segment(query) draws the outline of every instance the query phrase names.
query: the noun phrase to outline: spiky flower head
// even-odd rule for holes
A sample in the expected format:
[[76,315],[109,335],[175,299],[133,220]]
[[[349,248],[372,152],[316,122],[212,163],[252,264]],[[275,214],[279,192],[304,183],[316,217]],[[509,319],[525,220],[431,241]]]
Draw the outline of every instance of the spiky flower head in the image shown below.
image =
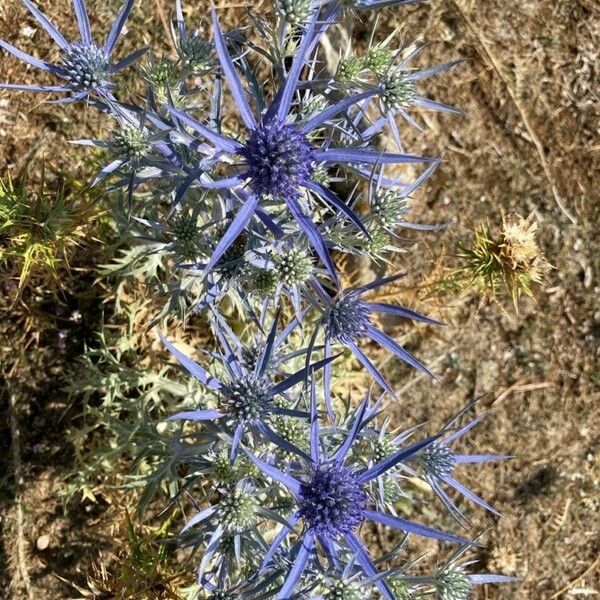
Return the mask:
[[393,54],[387,46],[375,45],[368,49],[365,59],[365,64],[367,68],[380,77],[384,76],[390,68],[393,58]]
[[[265,349],[265,344],[259,341],[242,348],[241,355],[242,363],[248,372],[253,372],[255,369]],[[272,349],[269,363],[265,367],[265,372],[267,373],[271,372],[280,357],[280,353],[278,349]]]
[[177,66],[171,61],[165,58],[163,58],[150,65],[144,72],[147,79],[154,87],[157,90],[163,91],[174,86],[178,80],[180,74]]
[[370,438],[370,442],[372,451],[372,458],[375,463],[381,462],[386,458],[394,453],[397,449],[392,440],[387,436],[378,436]]
[[235,489],[225,495],[221,500],[219,504],[219,516],[221,525],[228,531],[242,531],[249,528],[255,523],[259,506],[259,502],[255,496],[247,491],[240,489]]
[[250,291],[264,297],[271,295],[276,289],[278,281],[278,277],[275,270],[258,268],[252,271],[249,278]]
[[353,82],[365,68],[365,61],[363,57],[353,56],[350,56],[343,58],[339,61],[335,76],[336,81],[343,84],[349,84]]
[[313,11],[313,0],[276,0],[277,7],[286,21],[292,25],[304,25],[310,18]]
[[323,317],[323,324],[327,333],[334,341],[344,344],[352,343],[365,334],[370,324],[370,311],[367,305],[355,294],[343,294],[327,309]]
[[317,182],[324,186],[328,186],[331,182],[331,176],[329,171],[325,165],[321,164],[315,164],[314,171],[312,177],[313,181]]
[[370,211],[377,221],[387,228],[393,228],[403,221],[405,215],[409,208],[407,198],[397,191],[390,189],[379,189],[372,194],[370,201]]
[[353,447],[353,457],[362,464],[367,465],[370,463],[378,463],[394,453],[397,449],[390,437],[386,435],[382,436],[378,435],[363,435]]
[[235,468],[228,456],[224,454],[215,457],[213,461],[213,468],[211,472],[212,480],[220,487],[229,485],[232,483],[236,482],[236,477]]
[[280,254],[274,257],[274,270],[279,281],[286,284],[293,285],[299,285],[305,283],[314,272],[314,264],[313,259],[307,250],[300,247],[288,247]]
[[425,472],[430,475],[437,478],[442,478],[451,475],[456,464],[456,460],[453,452],[446,445],[435,442],[422,451],[420,458],[420,463]]
[[272,396],[270,392],[270,383],[265,379],[259,379],[251,377],[242,377],[230,383],[223,387],[220,403],[220,408],[227,413],[240,422],[260,420],[269,411],[272,400]]
[[197,216],[181,212],[174,220],[172,226],[172,232],[174,239],[174,250],[177,255],[184,260],[194,261],[198,256],[201,244],[198,227]]
[[464,263],[455,275],[459,281],[461,275],[466,279],[468,285],[475,283],[480,289],[495,295],[499,286],[504,286],[515,302],[524,294],[531,296],[533,285],[541,281],[549,266],[542,254],[536,240],[537,224],[530,219],[517,218],[504,221],[500,232],[493,234],[488,225],[483,225],[475,232],[473,240],[470,245],[461,245],[459,255]]
[[296,197],[299,193],[298,189],[304,180],[309,180],[313,172],[314,152],[312,147],[303,134],[298,131],[294,125],[286,124],[275,120],[261,124],[252,131],[246,145],[238,152],[245,160],[247,168],[247,174],[250,179],[253,190],[258,196],[270,196],[284,199],[290,196]]
[[301,102],[300,107],[300,117],[305,120],[326,109],[328,105],[328,100],[324,96],[317,94],[313,94],[304,97]]
[[471,586],[468,576],[463,567],[456,565],[449,565],[436,575],[435,582],[436,590],[441,600],[468,600],[470,594]]
[[362,249],[370,255],[376,256],[386,251],[391,242],[391,236],[386,230],[376,227],[370,227],[368,230],[369,234],[368,238],[361,233],[359,238],[360,240]]
[[64,76],[72,88],[78,91],[95,90],[105,86],[109,75],[109,62],[104,51],[92,43],[90,44],[72,43],[62,51],[62,66],[65,72]]
[[548,264],[542,255],[536,239],[537,223],[531,218],[515,217],[517,218],[507,220],[503,223],[502,234],[501,255],[503,260],[509,267],[511,271],[519,275],[525,282],[540,283],[544,274],[548,269]]
[[129,161],[138,161],[146,155],[150,148],[147,138],[143,130],[128,123],[124,123],[110,134],[110,149],[114,156]]
[[207,600],[236,600],[237,596],[227,591],[215,590],[209,595],[208,594]]
[[[393,454],[397,449],[392,440],[389,436],[363,436],[354,447],[354,457],[357,462],[363,465],[368,466],[372,464],[377,464]],[[395,476],[388,474],[382,476],[383,497],[386,502],[394,503],[403,497],[402,491]]]
[[308,450],[308,430],[305,422],[299,419],[283,416],[277,416],[274,420],[273,424],[276,431],[285,441],[289,442],[301,450]]
[[390,587],[393,593],[396,600],[409,600],[411,597],[410,591],[406,583],[398,579],[394,579],[389,582]]
[[404,494],[399,482],[399,480],[395,477],[387,476],[383,476],[383,500],[388,503],[393,504],[397,504],[401,499],[405,499],[408,497]]
[[518,573],[520,564],[522,561],[522,556],[515,548],[511,546],[509,541],[508,545],[494,545],[489,551],[486,561],[488,565],[494,572],[514,574]]
[[253,478],[258,477],[259,473],[255,466],[246,458],[242,456],[238,456],[233,464],[228,452],[210,452],[209,459],[211,463],[210,474],[211,479],[218,488],[229,488],[233,487],[244,478]]
[[179,42],[179,51],[181,59],[186,68],[195,74],[201,74],[214,67],[213,45],[209,42],[205,40],[197,33],[182,36]]
[[300,485],[299,514],[303,517],[315,534],[333,537],[353,532],[363,521],[367,502],[367,495],[362,484],[358,480],[354,472],[337,462],[323,464],[316,469],[310,481]]
[[328,590],[324,596],[328,600],[360,600],[363,598],[363,594],[360,589],[355,583],[341,579],[336,579],[329,583]]
[[380,80],[382,91],[381,97],[385,107],[389,110],[408,109],[413,104],[416,93],[415,85],[412,81],[408,79],[404,73],[398,72],[394,73],[392,72],[384,75]]

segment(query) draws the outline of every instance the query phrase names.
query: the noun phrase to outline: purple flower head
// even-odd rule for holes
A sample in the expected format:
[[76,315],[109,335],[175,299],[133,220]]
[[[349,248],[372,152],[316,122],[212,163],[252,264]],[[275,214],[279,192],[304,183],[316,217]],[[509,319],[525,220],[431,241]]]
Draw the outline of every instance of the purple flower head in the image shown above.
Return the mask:
[[[370,339],[392,353],[412,367],[433,377],[429,370],[392,338],[372,324],[372,314],[377,313],[388,314],[429,324],[438,324],[440,323],[414,311],[392,304],[363,301],[362,294],[394,281],[401,276],[395,276],[374,281],[363,286],[341,292],[336,299],[331,299],[323,289],[316,285],[315,289],[324,305],[321,325],[325,330],[324,357],[331,356],[331,344],[339,343],[349,348],[356,357],[384,390],[394,396],[393,389],[359,346],[360,341]],[[325,382],[325,400],[330,416],[332,413],[328,384]],[[330,370],[327,366],[324,373],[326,382],[330,376]],[[316,339],[317,329],[312,339]]]
[[239,154],[246,160],[247,174],[254,192],[260,196],[269,195],[281,198],[286,198],[290,196],[298,196],[300,186],[311,177],[314,170],[314,152],[311,145],[303,134],[299,132],[295,126],[275,120],[258,125],[251,133],[244,147],[239,150]]
[[314,472],[310,481],[300,485],[299,515],[307,522],[309,528],[317,535],[324,535],[334,537],[354,532],[365,518],[364,512],[367,506],[367,495],[364,489],[364,484],[359,481],[355,473],[347,467],[333,461],[332,463],[320,465]]
[[368,304],[362,301],[358,295],[350,293],[340,296],[326,311],[323,317],[323,323],[326,334],[333,342],[344,344],[351,344],[367,334],[371,323],[371,310]]
[[97,45],[92,38],[88,14],[83,0],[72,0],[79,28],[81,41],[68,42],[42,12],[29,0],[22,0],[25,5],[46,31],[61,48],[61,60],[59,64],[52,64],[24,53],[1,39],[0,46],[21,60],[53,75],[64,81],[63,85],[0,84],[0,89],[12,89],[39,92],[56,92],[71,93],[71,97],[64,101],[73,101],[82,99],[93,93],[109,99],[112,86],[110,82],[111,76],[133,63],[144,53],[146,49],[136,51],[116,64],[111,62],[111,57],[129,14],[133,7],[134,0],[126,0],[103,46]]
[[372,578],[386,600],[393,600],[394,596],[383,578],[377,578],[378,571],[363,544],[356,533],[357,528],[367,520],[386,525],[402,531],[453,543],[468,544],[464,539],[405,519],[369,508],[371,501],[367,492],[368,484],[430,445],[437,438],[430,438],[400,449],[368,468],[351,467],[346,461],[361,429],[372,418],[377,406],[368,409],[369,397],[365,398],[358,409],[351,428],[342,442],[331,455],[325,457],[322,447],[319,430],[315,384],[312,384],[310,404],[310,459],[300,456],[299,467],[286,472],[246,451],[247,455],[263,474],[288,489],[296,503],[296,511],[288,520],[289,526],[283,528],[275,538],[264,559],[260,571],[270,568],[272,560],[289,535],[295,524],[303,520],[305,527],[297,542],[298,551],[277,598],[282,600],[290,597],[316,548],[317,542],[321,545],[333,564],[337,564],[342,560],[340,550],[350,551],[356,558],[356,562],[368,577]]

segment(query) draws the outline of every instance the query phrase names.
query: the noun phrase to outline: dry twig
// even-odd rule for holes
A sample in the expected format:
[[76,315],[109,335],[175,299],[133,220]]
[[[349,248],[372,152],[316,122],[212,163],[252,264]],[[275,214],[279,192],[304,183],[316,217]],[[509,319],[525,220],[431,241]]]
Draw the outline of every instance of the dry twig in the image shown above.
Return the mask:
[[493,406],[500,402],[513,393],[517,392],[521,392],[532,391],[549,388],[554,385],[550,382],[544,382],[528,384],[523,384],[522,381],[524,380],[520,380],[506,389],[499,396],[495,398],[491,405]]
[[568,584],[556,592],[551,596],[544,600],[554,600],[570,590],[573,585],[584,578],[589,574],[593,572],[600,564],[600,555],[586,570],[574,579],[569,582]]

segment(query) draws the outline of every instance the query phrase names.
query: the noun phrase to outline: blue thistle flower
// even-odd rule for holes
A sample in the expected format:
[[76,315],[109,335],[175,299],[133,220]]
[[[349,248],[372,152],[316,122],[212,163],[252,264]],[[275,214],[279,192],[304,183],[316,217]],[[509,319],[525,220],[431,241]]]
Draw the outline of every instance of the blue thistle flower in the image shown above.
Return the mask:
[[447,566],[443,571],[439,572],[436,577],[436,590],[440,600],[467,600],[471,597],[471,593],[473,586],[478,585],[491,584],[514,583],[519,580],[517,577],[494,574],[470,574],[463,566]]
[[290,298],[297,319],[302,319],[306,312],[302,307],[303,302],[313,285],[318,285],[317,276],[325,274],[324,270],[317,267],[315,258],[309,248],[300,239],[287,237],[274,242],[266,241],[263,247],[258,247],[255,252],[256,258],[253,262],[254,269],[250,273],[245,284],[249,292],[258,294],[263,299],[262,312],[266,312],[270,306],[280,306],[282,294]]
[[[225,586],[232,563],[237,563],[238,568],[243,572],[256,560],[256,552],[262,541],[256,526],[259,519],[272,517],[273,513],[264,507],[263,491],[255,489],[250,480],[243,480],[235,486],[216,490],[218,501],[198,511],[185,525],[181,531],[186,545],[197,547],[206,543],[198,569],[198,580],[204,587],[214,591],[218,588],[211,580],[215,572],[219,573],[218,581],[221,588]],[[257,588],[263,587],[260,583]]]
[[280,13],[286,21],[292,25],[298,26],[303,25],[309,21],[314,9],[313,0],[276,0],[275,4]]
[[176,19],[175,23],[176,27],[172,27],[172,37],[179,54],[181,60],[186,69],[197,75],[205,73],[214,66],[214,46],[203,38],[198,30],[192,33],[187,30],[184,18],[181,0],[176,0],[175,5],[176,9]]
[[[372,165],[431,162],[431,159],[405,154],[391,154],[364,147],[332,148],[328,140],[317,147],[309,137],[311,132],[346,112],[360,101],[378,94],[380,90],[374,89],[348,97],[308,118],[295,122],[290,114],[301,71],[307,61],[314,43],[319,11],[315,11],[303,34],[291,66],[271,105],[258,118],[252,111],[244,89],[226,45],[216,14],[213,9],[214,44],[221,66],[246,129],[246,142],[241,142],[218,132],[171,105],[168,109],[176,120],[192,128],[205,140],[214,146],[214,151],[224,158],[240,156],[244,161],[238,172],[219,180],[211,181],[204,176],[196,180],[196,184],[204,187],[233,191],[241,202],[241,207],[205,267],[205,272],[211,270],[222,255],[260,209],[259,202],[265,196],[271,196],[283,201],[292,216],[313,247],[332,278],[337,282],[337,274],[321,232],[302,206],[302,196],[310,193],[352,222],[363,234],[368,234],[360,218],[337,196],[313,177],[317,164],[330,165]],[[196,148],[198,141],[186,142]],[[249,185],[250,191],[243,189],[245,182]],[[265,214],[260,214],[262,220],[266,220]]]
[[[369,339],[380,345],[414,368],[433,377],[430,371],[392,338],[372,324],[371,315],[375,313],[389,314],[429,324],[439,325],[439,322],[411,310],[387,303],[370,302],[362,300],[362,294],[394,281],[401,276],[394,276],[374,281],[361,287],[343,291],[337,298],[331,299],[322,288],[314,286],[324,305],[321,323],[325,333],[324,352],[326,358],[331,356],[332,344],[341,344],[349,348],[359,361],[364,366],[383,389],[395,397],[394,391],[382,375],[358,345],[361,340]],[[329,412],[333,414],[326,385],[325,401]],[[325,378],[330,378],[330,368],[325,366]],[[311,338],[316,341],[318,327]]]
[[510,457],[499,455],[463,455],[455,453],[449,446],[455,441],[473,428],[482,420],[483,416],[477,418],[455,431],[451,430],[464,412],[464,410],[446,426],[443,433],[451,432],[449,436],[444,436],[422,451],[416,458],[425,475],[426,480],[452,515],[459,520],[465,520],[464,516],[442,486],[445,484],[461,494],[470,501],[495,514],[499,515],[498,511],[477,495],[467,488],[456,479],[454,475],[455,468],[461,465],[507,460]]
[[[387,430],[390,421],[386,418],[379,429],[369,427],[365,428],[360,432],[360,436],[353,448],[353,459],[356,464],[369,467],[381,461],[398,450],[414,432],[416,427],[393,436]],[[399,466],[389,471],[375,482],[370,491],[378,507],[388,507],[395,510],[399,501],[404,500],[411,501],[412,497],[403,489],[402,470]]]
[[373,172],[368,191],[368,200],[370,208],[370,214],[372,221],[393,235],[396,228],[403,228],[424,231],[438,231],[444,228],[444,225],[438,225],[420,224],[406,221],[405,216],[409,209],[409,200],[414,191],[430,178],[439,164],[438,160],[430,166],[410,184],[397,188],[388,187],[386,178],[380,169],[378,173]]
[[[387,125],[392,133],[397,146],[401,149],[402,145],[395,119],[399,115],[405,122],[423,132],[423,127],[411,116],[410,110],[414,108],[454,114],[464,116],[465,112],[447,104],[429,99],[420,94],[418,87],[420,81],[444,72],[464,62],[463,60],[455,60],[428,68],[422,69],[412,69],[409,64],[422,49],[422,46],[413,51],[397,65],[391,67],[377,76],[380,88],[379,101],[382,116],[364,130],[363,135],[366,138],[377,134]],[[367,103],[363,109],[366,110]]]
[[299,197],[299,188],[310,179],[314,171],[315,151],[308,140],[294,125],[282,123],[278,121],[273,121],[258,125],[251,133],[247,143],[237,152],[246,160],[247,170],[246,175],[250,180],[254,193],[260,196],[272,196],[283,198],[290,196]]
[[61,63],[52,64],[27,54],[16,48],[7,42],[0,40],[0,47],[21,60],[53,75],[64,81],[64,85],[35,85],[6,83],[0,84],[0,89],[25,90],[35,92],[53,92],[70,93],[69,97],[61,102],[73,102],[94,94],[106,99],[110,99],[110,91],[114,85],[109,81],[113,75],[132,64],[145,52],[147,48],[139,49],[117,63],[111,63],[111,57],[126,21],[133,7],[134,0],[126,0],[110,31],[104,46],[97,45],[92,38],[89,20],[84,0],[72,0],[81,38],[80,41],[68,42],[65,38],[39,9],[29,0],[22,0],[25,5],[45,30],[59,46],[61,51]]
[[494,574],[470,574],[470,567],[476,560],[464,561],[460,558],[469,548],[463,547],[452,553],[446,560],[442,566],[438,568],[434,574],[416,577],[404,577],[396,582],[408,584],[429,590],[423,597],[434,595],[439,600],[467,600],[472,597],[473,586],[477,585],[499,583],[512,583],[518,581],[517,577]]
[[289,527],[284,527],[276,537],[265,556],[259,572],[268,569],[272,559],[297,523],[302,520],[304,527],[298,539],[295,559],[277,596],[278,599],[289,598],[315,550],[318,542],[335,563],[340,563],[339,549],[344,549],[355,555],[357,563],[368,577],[372,578],[386,600],[394,600],[393,593],[383,578],[376,578],[378,573],[367,550],[356,534],[360,525],[367,521],[383,524],[402,531],[453,543],[468,544],[465,539],[395,516],[370,509],[367,485],[434,442],[436,438],[430,438],[401,449],[369,468],[353,468],[347,461],[351,449],[363,425],[371,419],[376,408],[368,409],[368,395],[357,410],[352,428],[334,453],[329,456],[325,455],[321,447],[315,386],[313,382],[311,390],[310,413],[310,459],[300,456],[300,468],[284,472],[247,451],[245,452],[263,474],[282,485],[293,495],[297,509],[288,520]]
[[317,535],[336,537],[341,534],[350,534],[363,522],[368,499],[364,485],[358,479],[357,475],[349,468],[337,463],[325,463],[317,467],[312,474],[310,481],[301,483],[298,515],[304,519],[310,529]]
[[[274,431],[270,424],[270,418],[277,416],[285,416],[307,418],[307,412],[278,406],[274,401],[277,396],[284,394],[297,384],[306,382],[313,373],[336,358],[330,357],[311,364],[290,375],[285,374],[282,380],[275,384],[267,375],[273,354],[283,342],[291,329],[289,325],[281,334],[277,336],[278,314],[274,320],[267,341],[253,370],[248,369],[239,348],[232,345],[225,335],[224,330],[231,336],[235,336],[223,320],[217,315],[215,330],[223,350],[223,354],[213,354],[213,358],[220,362],[229,379],[222,380],[209,374],[204,368],[177,349],[161,334],[161,339],[167,348],[186,370],[207,387],[218,393],[218,408],[184,411],[171,416],[168,420],[185,420],[201,422],[210,421],[222,421],[227,427],[232,437],[231,448],[231,459],[235,458],[244,434],[249,430],[261,435],[285,451],[302,454],[303,452]],[[293,320],[291,327],[295,326],[298,322]]]

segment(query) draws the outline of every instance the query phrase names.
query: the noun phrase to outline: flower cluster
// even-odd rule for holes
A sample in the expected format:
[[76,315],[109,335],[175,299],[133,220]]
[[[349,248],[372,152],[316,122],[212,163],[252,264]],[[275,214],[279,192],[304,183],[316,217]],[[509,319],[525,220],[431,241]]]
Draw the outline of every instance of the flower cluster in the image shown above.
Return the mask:
[[[107,158],[94,183],[127,196],[131,232],[167,263],[169,303],[158,319],[163,344],[204,393],[193,395],[166,424],[180,448],[194,448],[180,454],[187,480],[170,505],[192,496],[196,512],[181,531],[181,543],[201,549],[197,582],[210,598],[355,598],[376,594],[389,600],[435,594],[442,599],[466,599],[473,584],[506,581],[504,576],[469,574],[470,563],[461,558],[473,545],[464,537],[400,516],[400,502],[419,492],[408,483],[415,478],[430,486],[450,513],[461,523],[467,519],[451,494],[455,491],[488,511],[496,511],[457,479],[460,465],[498,460],[504,456],[455,454],[451,444],[479,421],[453,422],[439,435],[419,437],[415,429],[389,435],[384,403],[395,400],[394,386],[377,367],[369,350],[372,343],[426,376],[434,376],[416,357],[383,330],[381,315],[434,327],[439,321],[393,303],[378,302],[372,295],[397,281],[397,275],[350,287],[338,268],[338,258],[347,254],[384,261],[403,228],[431,231],[438,227],[406,221],[412,195],[438,167],[439,159],[404,152],[398,121],[421,128],[413,109],[461,112],[420,95],[419,81],[452,68],[456,62],[419,70],[408,66],[416,53],[390,49],[391,38],[359,55],[344,56],[333,75],[320,66],[320,41],[340,16],[409,3],[405,0],[277,0],[272,22],[257,16],[258,42],[239,30],[225,33],[212,9],[212,41],[187,26],[181,1],[175,0],[172,32],[177,58],[143,58],[145,47],[114,64],[111,57],[135,1],[126,0],[103,46],[94,43],[84,0],[72,0],[81,38],[69,42],[30,0],[22,0],[60,49],[60,62],[54,65],[0,41],[3,50],[59,79],[59,85],[0,84],[0,88],[66,94],[62,101],[85,101],[113,119],[105,140],[76,140],[104,151]],[[365,544],[361,530],[366,523],[392,528],[403,537],[424,536],[458,548],[447,562],[429,577],[414,576],[402,542],[379,561]],[[341,402],[343,382],[334,373],[341,354],[350,351],[383,394],[374,402],[370,392],[354,410]],[[196,361],[171,342],[165,317],[174,314],[185,319],[200,318],[211,330],[215,346],[201,349]],[[120,98],[118,72],[142,58],[140,87]],[[390,131],[398,152],[379,149],[382,131]],[[385,571],[381,563],[397,565]]]

